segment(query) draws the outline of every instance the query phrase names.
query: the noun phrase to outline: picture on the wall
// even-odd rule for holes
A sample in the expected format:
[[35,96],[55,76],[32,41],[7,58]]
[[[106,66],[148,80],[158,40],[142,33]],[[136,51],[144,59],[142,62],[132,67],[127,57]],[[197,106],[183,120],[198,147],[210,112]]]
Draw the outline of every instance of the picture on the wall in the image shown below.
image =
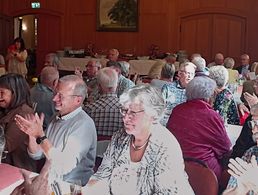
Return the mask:
[[138,0],[97,0],[97,30],[100,31],[137,31],[138,29]]

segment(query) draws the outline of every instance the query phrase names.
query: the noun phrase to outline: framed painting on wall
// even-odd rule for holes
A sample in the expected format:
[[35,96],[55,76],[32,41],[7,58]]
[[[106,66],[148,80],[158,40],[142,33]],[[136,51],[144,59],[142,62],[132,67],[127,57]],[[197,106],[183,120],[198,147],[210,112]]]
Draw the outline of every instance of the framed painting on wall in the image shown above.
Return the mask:
[[100,31],[126,31],[130,32],[134,31],[138,31],[138,0],[97,0],[97,30]]

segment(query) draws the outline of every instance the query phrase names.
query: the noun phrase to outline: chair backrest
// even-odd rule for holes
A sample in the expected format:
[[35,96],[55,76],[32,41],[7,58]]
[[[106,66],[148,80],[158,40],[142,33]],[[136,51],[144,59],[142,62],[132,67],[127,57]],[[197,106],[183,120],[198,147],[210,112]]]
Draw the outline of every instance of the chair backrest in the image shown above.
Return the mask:
[[207,167],[203,166],[206,164],[202,164],[197,161],[186,161],[185,159],[185,170],[188,175],[189,179],[189,182],[193,189],[196,195],[217,195],[218,193],[218,183],[217,178],[213,171]]

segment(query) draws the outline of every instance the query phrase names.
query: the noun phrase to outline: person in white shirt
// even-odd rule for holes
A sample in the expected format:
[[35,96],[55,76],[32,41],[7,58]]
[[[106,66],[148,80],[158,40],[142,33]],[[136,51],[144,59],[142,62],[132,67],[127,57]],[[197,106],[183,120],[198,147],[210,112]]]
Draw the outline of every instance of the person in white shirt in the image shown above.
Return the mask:
[[44,118],[42,114],[39,118],[38,114],[28,116],[24,118],[18,114],[15,119],[19,128],[30,136],[28,150],[29,155],[34,159],[40,159],[44,157],[52,160],[52,165],[63,178],[63,180],[74,184],[76,181],[80,180],[82,185],[85,185],[92,174],[95,163],[97,139],[96,130],[93,120],[83,111],[81,106],[85,97],[87,92],[86,85],[82,79],[75,75],[68,75],[59,79],[53,99],[58,114],[52,119],[45,133],[42,127]]

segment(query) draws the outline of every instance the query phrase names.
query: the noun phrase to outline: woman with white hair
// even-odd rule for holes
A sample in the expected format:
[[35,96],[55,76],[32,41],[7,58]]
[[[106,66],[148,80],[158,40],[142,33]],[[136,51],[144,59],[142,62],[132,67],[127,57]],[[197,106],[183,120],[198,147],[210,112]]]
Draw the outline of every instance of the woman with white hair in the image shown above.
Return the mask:
[[113,135],[111,142],[105,154],[101,165],[98,170],[90,179],[85,189],[85,194],[112,194],[127,195],[132,194],[139,195],[144,194],[148,195],[155,194],[185,194],[190,195],[194,193],[187,179],[187,175],[184,171],[184,163],[180,146],[174,136],[164,127],[159,122],[159,117],[163,111],[164,107],[164,101],[160,92],[149,85],[139,85],[131,88],[120,96],[121,112],[123,116],[124,128]]
[[229,124],[239,125],[240,122],[237,108],[237,104],[235,103],[233,95],[229,89],[227,87],[229,76],[227,69],[223,66],[214,66],[209,69],[210,74],[210,78],[212,78],[216,83],[217,84],[216,95],[213,107],[221,116],[224,120],[224,122],[226,122]]
[[221,177],[222,167],[220,161],[230,150],[230,146],[231,144],[226,132],[223,121],[219,114],[215,111],[213,109],[210,103],[216,87],[216,84],[213,80],[206,76],[197,76],[186,86],[186,92],[187,102],[180,104],[174,108],[166,127],[175,135],[182,149],[184,157],[189,157],[198,159],[206,163],[208,167],[214,171],[218,179]]

